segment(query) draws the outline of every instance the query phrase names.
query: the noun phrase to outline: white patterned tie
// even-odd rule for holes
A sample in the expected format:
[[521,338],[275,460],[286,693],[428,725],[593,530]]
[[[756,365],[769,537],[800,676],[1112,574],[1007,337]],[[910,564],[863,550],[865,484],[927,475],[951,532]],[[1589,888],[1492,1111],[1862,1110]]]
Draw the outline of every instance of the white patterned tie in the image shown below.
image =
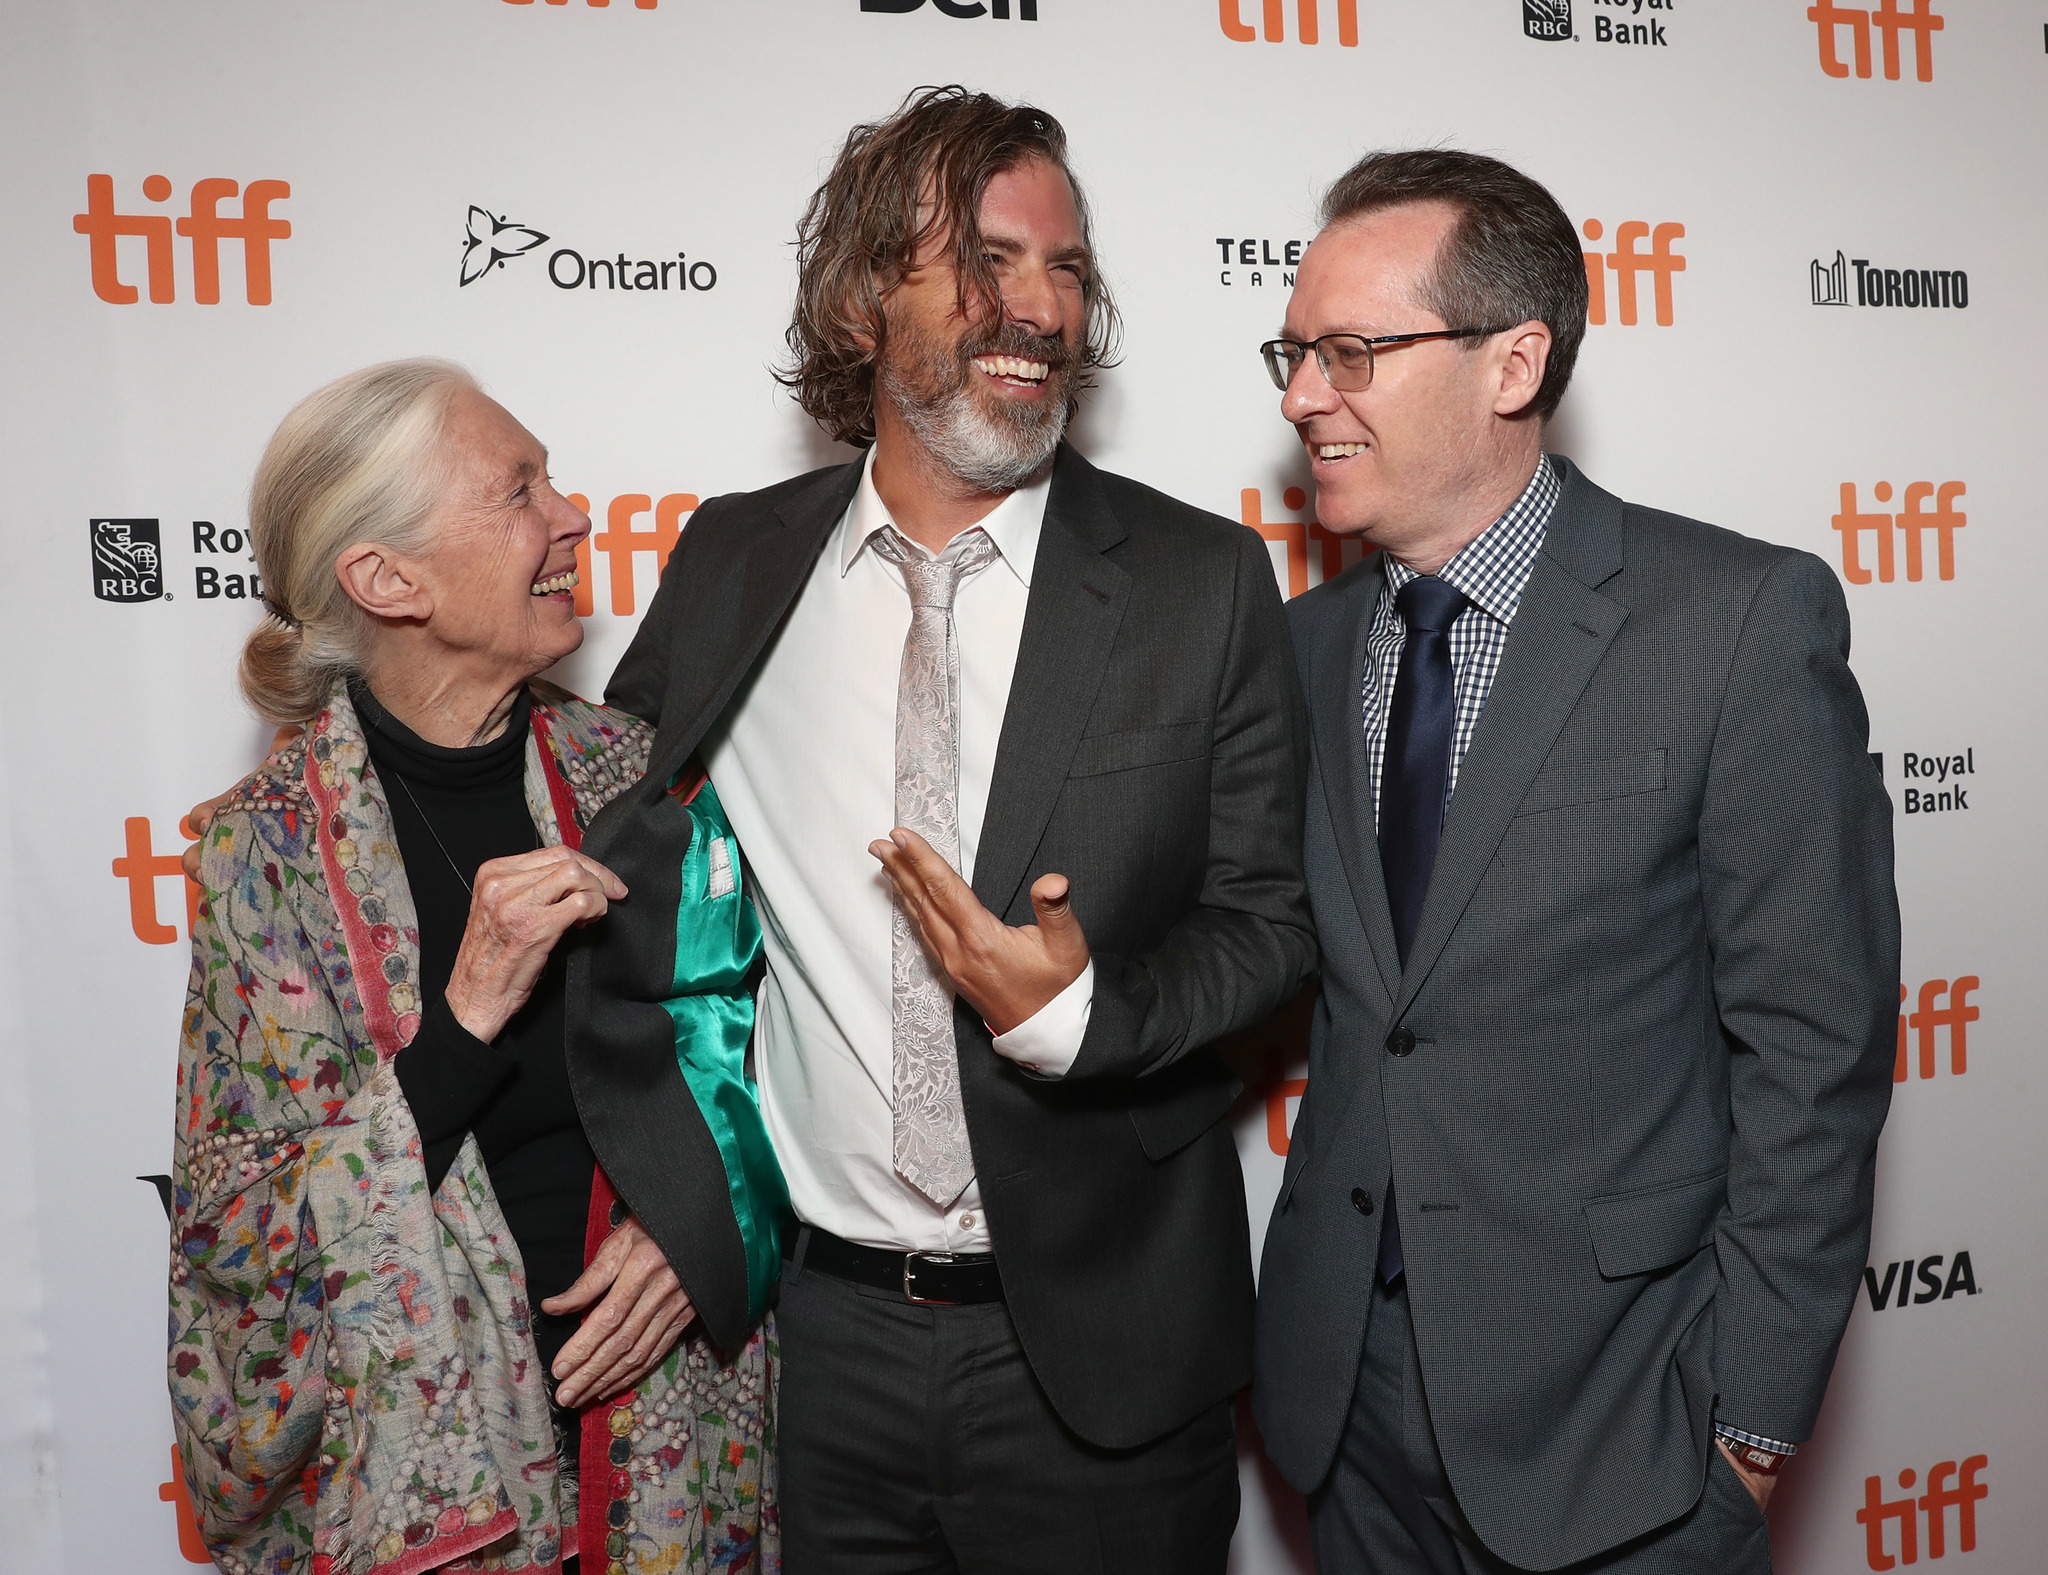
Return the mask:
[[[960,584],[1000,555],[995,542],[979,529],[958,536],[936,560],[913,547],[890,526],[872,538],[876,553],[901,569],[913,611],[903,653],[896,716],[895,824],[919,834],[956,871],[959,865],[959,665],[952,604]],[[898,1173],[943,1209],[959,1197],[975,1174],[960,1094],[951,991],[939,976],[900,902],[892,917],[892,1023],[893,1165]]]

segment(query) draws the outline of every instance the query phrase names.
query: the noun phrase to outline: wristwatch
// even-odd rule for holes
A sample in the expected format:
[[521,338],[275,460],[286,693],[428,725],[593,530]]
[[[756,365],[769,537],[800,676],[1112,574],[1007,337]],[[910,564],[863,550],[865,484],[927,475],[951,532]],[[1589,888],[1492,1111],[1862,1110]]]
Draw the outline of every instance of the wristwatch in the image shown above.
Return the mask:
[[1797,1453],[1797,1445],[1763,1437],[1717,1422],[1714,1429],[1716,1436],[1726,1443],[1732,1455],[1745,1469],[1762,1476],[1775,1476],[1786,1460]]

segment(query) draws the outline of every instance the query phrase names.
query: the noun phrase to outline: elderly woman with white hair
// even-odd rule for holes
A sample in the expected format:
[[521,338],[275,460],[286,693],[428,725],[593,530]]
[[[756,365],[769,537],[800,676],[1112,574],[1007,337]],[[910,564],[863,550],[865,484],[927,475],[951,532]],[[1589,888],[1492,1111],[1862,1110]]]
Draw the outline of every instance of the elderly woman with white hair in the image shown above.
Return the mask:
[[730,1263],[671,1262],[612,1189],[578,1114],[565,1047],[564,951],[628,894],[614,874],[578,851],[584,825],[647,769],[646,726],[536,681],[582,640],[572,594],[587,517],[552,487],[542,446],[456,366],[405,360],[346,376],[298,405],[271,440],[254,483],[249,524],[270,614],[247,640],[240,681],[258,712],[304,731],[221,802],[201,842],[202,907],[180,1059],[169,1375],[187,1480],[210,1551],[224,1572],[405,1575],[428,1570],[733,1571],[779,1568],[773,1463],[773,1340],[764,1311],[788,1206],[744,1064],[761,941],[728,822],[699,770],[668,790],[693,825],[676,924],[676,1063],[714,1137],[717,1163],[670,1167],[732,1220],[747,1252],[744,1294],[720,1284],[721,1305],[748,1307],[750,1326],[716,1342],[691,1304]]

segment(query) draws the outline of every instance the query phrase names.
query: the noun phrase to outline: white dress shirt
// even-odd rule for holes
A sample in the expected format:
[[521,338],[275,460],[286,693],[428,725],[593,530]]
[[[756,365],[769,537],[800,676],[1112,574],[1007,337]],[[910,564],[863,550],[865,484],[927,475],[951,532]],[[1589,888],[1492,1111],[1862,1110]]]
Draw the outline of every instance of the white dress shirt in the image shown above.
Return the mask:
[[[765,938],[767,970],[758,1001],[756,1072],[766,1124],[800,1219],[853,1242],[905,1251],[994,1251],[976,1181],[943,1210],[895,1173],[893,1165],[891,885],[867,846],[894,827],[896,702],[912,608],[899,570],[867,546],[891,518],[873,485],[871,449],[856,497],[823,551],[774,643],[703,746],[709,775],[746,855]],[[1050,485],[1049,473],[1004,499],[980,524],[1001,555],[960,585],[954,604],[960,678],[959,872],[972,879]],[[995,1043],[997,1051],[1040,1076],[1062,1076],[1078,1054],[1092,1008],[1093,963],[1062,995]]]

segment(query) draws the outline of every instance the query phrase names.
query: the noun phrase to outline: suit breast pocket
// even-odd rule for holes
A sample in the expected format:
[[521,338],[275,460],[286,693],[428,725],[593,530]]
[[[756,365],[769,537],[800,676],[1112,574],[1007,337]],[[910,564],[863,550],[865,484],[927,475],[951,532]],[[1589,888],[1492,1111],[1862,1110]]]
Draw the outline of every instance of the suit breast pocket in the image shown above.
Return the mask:
[[1564,808],[1661,792],[1667,788],[1666,749],[1661,747],[1645,751],[1624,751],[1611,754],[1582,755],[1563,762],[1547,763],[1537,775],[1516,813],[1521,817]]
[[1067,772],[1070,778],[1088,777],[1206,758],[1210,752],[1210,728],[1207,722],[1201,720],[1123,730],[1083,737],[1076,747]]

